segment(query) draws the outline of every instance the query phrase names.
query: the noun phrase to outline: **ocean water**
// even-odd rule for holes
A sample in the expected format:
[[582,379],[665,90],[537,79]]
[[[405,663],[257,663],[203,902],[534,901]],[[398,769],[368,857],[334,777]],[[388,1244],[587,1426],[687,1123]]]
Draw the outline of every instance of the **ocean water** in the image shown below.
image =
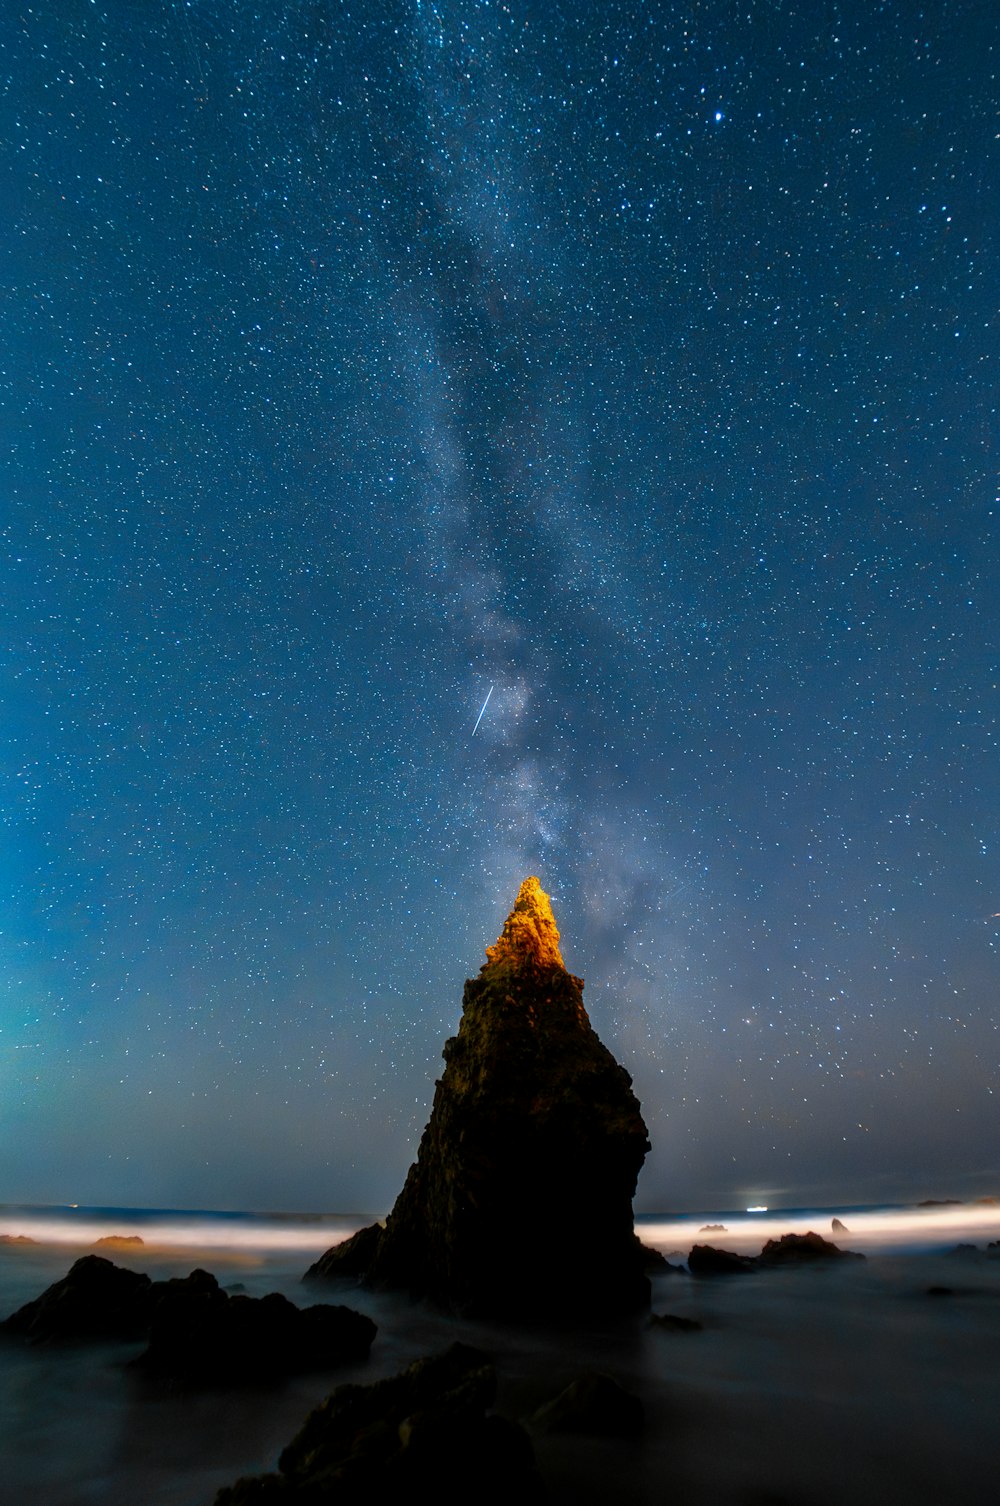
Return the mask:
[[[562,1436],[536,1439],[536,1451],[555,1506],[613,1501],[624,1506],[746,1506],[851,1505],[992,1506],[1000,1493],[994,1428],[1000,1407],[1000,1259],[984,1249],[1000,1236],[1000,1207],[981,1204],[916,1208],[794,1209],[751,1214],[731,1209],[637,1220],[640,1237],[677,1261],[698,1241],[755,1254],[767,1238],[812,1228],[830,1237],[831,1219],[838,1216],[850,1232],[835,1242],[866,1254],[866,1261],[708,1282],[670,1274],[654,1282],[653,1311],[695,1318],[702,1331],[682,1334],[651,1328],[644,1319],[608,1328],[587,1323],[552,1336],[449,1319],[395,1295],[302,1287],[301,1274],[318,1253],[371,1219],[152,1210],[0,1207],[0,1235],[25,1235],[36,1244],[0,1243],[0,1317],[37,1295],[100,1237],[140,1235],[142,1247],[108,1252],[115,1262],[159,1276],[185,1274],[198,1264],[255,1295],[278,1289],[303,1306],[318,1300],[346,1301],[373,1316],[380,1329],[368,1361],[263,1391],[191,1395],[143,1380],[127,1367],[141,1345],[35,1347],[0,1339],[0,1503],[57,1506],[210,1506],[218,1486],[270,1468],[311,1407],[343,1380],[373,1381],[460,1337],[492,1353],[500,1376],[499,1410],[524,1418],[585,1368],[604,1368],[644,1398],[648,1427],[641,1443]],[[959,1243],[978,1245],[978,1252],[953,1253]]]

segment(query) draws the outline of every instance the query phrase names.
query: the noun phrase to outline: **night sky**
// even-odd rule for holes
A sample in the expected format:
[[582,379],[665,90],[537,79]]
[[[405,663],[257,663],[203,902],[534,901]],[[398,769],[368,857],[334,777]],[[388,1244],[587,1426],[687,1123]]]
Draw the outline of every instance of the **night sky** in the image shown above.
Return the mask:
[[548,890],[595,1028],[633,1074],[653,1141],[636,1207],[652,1210],[1000,1193],[996,675],[997,33],[992,0],[694,1],[280,0],[38,0],[5,7],[1,35],[3,781],[0,1200],[356,1211],[388,1208],[414,1153],[462,994],[529,872]]

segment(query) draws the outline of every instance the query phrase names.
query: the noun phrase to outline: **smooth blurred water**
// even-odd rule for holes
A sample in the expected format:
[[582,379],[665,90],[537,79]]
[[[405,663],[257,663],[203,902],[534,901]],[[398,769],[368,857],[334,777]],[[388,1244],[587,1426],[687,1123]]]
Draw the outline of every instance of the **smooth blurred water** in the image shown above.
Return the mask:
[[[0,1314],[5,1315],[45,1288],[100,1236],[139,1234],[144,1246],[107,1252],[116,1263],[165,1277],[202,1265],[255,1295],[279,1289],[303,1306],[318,1300],[346,1301],[373,1316],[380,1330],[368,1362],[264,1391],[189,1395],[144,1382],[126,1367],[141,1345],[26,1348],[20,1341],[0,1340],[0,1503],[79,1506],[209,1506],[219,1485],[270,1468],[311,1407],[341,1380],[375,1380],[461,1336],[495,1355],[501,1379],[499,1407],[524,1417],[586,1367],[605,1368],[644,1397],[649,1425],[643,1443],[552,1437],[535,1443],[556,1506],[613,1500],[626,1506],[745,1506],[768,1497],[788,1503],[939,1506],[954,1499],[975,1506],[997,1500],[994,1432],[1000,1401],[1000,1262],[984,1246],[1000,1237],[1000,1207],[802,1209],[751,1215],[736,1209],[639,1220],[639,1237],[677,1259],[698,1241],[755,1253],[766,1239],[811,1228],[829,1237],[833,1216],[850,1230],[835,1242],[868,1253],[868,1261],[709,1282],[672,1274],[655,1280],[653,1309],[698,1319],[703,1331],[687,1334],[652,1329],[644,1322],[592,1329],[583,1313],[577,1330],[548,1335],[454,1321],[397,1296],[302,1287],[301,1274],[318,1253],[367,1219],[118,1209],[0,1209],[0,1234],[23,1234],[45,1243],[0,1245]],[[960,1242],[980,1245],[978,1255],[948,1253]],[[951,1297],[927,1296],[933,1285],[951,1287]],[[710,1223],[725,1224],[727,1233],[702,1231]]]

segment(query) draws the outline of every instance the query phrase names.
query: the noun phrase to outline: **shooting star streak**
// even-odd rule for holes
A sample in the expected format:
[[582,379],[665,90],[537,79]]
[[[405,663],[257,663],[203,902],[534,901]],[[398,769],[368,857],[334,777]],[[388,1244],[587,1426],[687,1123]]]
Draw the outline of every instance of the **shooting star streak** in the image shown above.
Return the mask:
[[486,697],[481,708],[472,732],[471,736],[474,736],[482,719],[493,692],[494,686],[491,685]]

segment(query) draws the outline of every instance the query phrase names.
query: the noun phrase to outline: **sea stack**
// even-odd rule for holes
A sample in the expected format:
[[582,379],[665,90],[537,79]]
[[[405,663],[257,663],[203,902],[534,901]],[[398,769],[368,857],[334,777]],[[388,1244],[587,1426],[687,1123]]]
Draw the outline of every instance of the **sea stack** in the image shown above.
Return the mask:
[[443,1048],[446,1065],[413,1166],[384,1226],[371,1226],[325,1254],[306,1277],[360,1276],[373,1285],[402,1288],[457,1312],[545,1321],[629,1312],[649,1304],[643,1249],[633,1231],[632,1196],[650,1142],[630,1077],[596,1036],[582,1002],[583,981],[565,970],[551,904],[536,877],[522,883],[513,909],[477,978],[466,982],[459,1031]]

